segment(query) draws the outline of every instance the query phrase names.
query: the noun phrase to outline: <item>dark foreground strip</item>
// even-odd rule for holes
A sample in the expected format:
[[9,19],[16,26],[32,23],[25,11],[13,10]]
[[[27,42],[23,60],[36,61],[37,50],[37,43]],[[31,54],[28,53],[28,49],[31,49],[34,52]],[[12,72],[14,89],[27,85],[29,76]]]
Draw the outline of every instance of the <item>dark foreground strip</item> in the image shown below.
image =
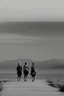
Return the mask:
[[55,88],[58,88],[60,92],[64,92],[64,85],[61,85],[50,80],[47,80],[48,85],[49,85]]
[[0,83],[0,91],[2,91],[3,86],[5,82],[9,82],[6,80],[1,80]]

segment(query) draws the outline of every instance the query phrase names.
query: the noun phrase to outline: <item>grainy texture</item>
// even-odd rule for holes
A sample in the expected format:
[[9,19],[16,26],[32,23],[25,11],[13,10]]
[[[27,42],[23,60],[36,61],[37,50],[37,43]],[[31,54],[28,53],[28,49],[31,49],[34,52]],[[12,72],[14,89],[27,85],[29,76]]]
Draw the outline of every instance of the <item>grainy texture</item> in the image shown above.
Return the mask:
[[23,82],[9,82],[5,83],[3,87],[4,87],[2,92],[1,95],[2,96],[64,96],[64,94],[58,91],[58,89],[52,87],[47,85],[48,84],[44,81],[46,80],[36,80],[35,82],[31,82],[31,80],[26,81],[28,82],[21,81]]

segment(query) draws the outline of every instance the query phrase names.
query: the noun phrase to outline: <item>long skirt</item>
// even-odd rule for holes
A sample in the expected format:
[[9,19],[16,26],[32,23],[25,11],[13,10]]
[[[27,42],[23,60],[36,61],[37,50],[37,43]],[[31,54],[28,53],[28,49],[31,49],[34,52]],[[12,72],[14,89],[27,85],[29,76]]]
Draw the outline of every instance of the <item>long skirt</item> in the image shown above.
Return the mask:
[[29,70],[24,70],[24,76],[27,76],[29,72],[27,71]]
[[22,73],[22,71],[17,71],[18,78],[19,77],[21,77]]
[[31,76],[34,77],[36,76],[36,72],[31,72]]

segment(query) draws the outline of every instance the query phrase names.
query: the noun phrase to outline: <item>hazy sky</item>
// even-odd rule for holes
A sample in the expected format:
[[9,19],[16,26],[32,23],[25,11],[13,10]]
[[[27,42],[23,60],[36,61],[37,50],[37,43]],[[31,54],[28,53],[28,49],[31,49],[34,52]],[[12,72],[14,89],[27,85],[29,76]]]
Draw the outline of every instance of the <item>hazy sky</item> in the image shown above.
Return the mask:
[[[48,27],[46,22],[46,24],[44,23],[35,23],[37,24],[33,23],[34,24],[30,23],[20,23],[18,21],[18,25],[16,22],[16,24],[12,22],[12,25],[11,23],[0,24],[1,28],[0,29],[0,61],[5,60],[23,59],[30,59],[40,61],[52,59],[64,59],[64,27],[61,26],[64,26],[64,23],[53,23],[49,24],[48,22],[48,25],[51,25],[49,26]],[[26,29],[26,27],[27,26],[29,25],[31,26],[27,27],[29,29]],[[36,25],[37,25],[39,26],[36,27]],[[54,24],[55,26],[55,27],[53,26]],[[44,25],[44,30],[43,28]],[[23,27],[24,26],[24,29]],[[35,29],[34,27],[35,26]],[[52,28],[49,28],[50,27]],[[25,25],[26,24],[26,26]]]
[[1,23],[3,21],[21,21],[19,20],[24,21],[35,21],[33,20],[38,21],[42,21],[40,20],[45,21],[63,21],[64,19],[64,0],[0,0],[0,19]]
[[56,59],[64,59],[64,37],[53,37],[49,36],[51,37],[47,37],[41,36],[43,37],[39,37],[35,36],[37,37],[24,36],[7,34],[3,34],[1,35],[0,36],[0,60],[7,60],[22,59],[29,59],[36,60],[41,61],[39,60],[43,61],[41,60]]
[[[56,59],[64,59],[64,22],[63,24],[57,23],[51,24],[47,23],[39,24],[41,23],[35,24],[34,22],[31,26],[31,24],[23,24],[19,22],[24,21],[64,21],[64,0],[0,0],[0,32],[0,61],[5,60],[19,59],[24,59],[41,60]],[[13,23],[1,23],[2,22],[6,22],[8,21]],[[12,22],[16,21],[16,24]]]

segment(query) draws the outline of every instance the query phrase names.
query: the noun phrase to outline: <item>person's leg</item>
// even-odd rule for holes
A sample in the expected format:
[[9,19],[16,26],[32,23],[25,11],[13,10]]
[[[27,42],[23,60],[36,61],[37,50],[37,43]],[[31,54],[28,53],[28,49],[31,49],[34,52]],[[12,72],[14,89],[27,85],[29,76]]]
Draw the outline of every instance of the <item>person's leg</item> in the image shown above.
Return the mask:
[[20,79],[21,81],[22,73],[23,72],[20,72],[20,77],[19,75]]
[[17,81],[20,81],[21,79],[21,75],[18,74],[17,79]]
[[33,76],[31,71],[31,78],[33,82]]
[[19,76],[19,82],[21,80],[21,76]]
[[33,82],[33,74],[31,72],[31,78]]
[[24,81],[27,81],[27,72],[25,71],[24,77]]
[[18,80],[18,71],[17,73],[17,82]]
[[17,81],[20,81],[20,74],[18,70],[17,75]]
[[17,77],[17,82],[18,80],[18,75]]
[[24,73],[24,81],[26,81],[26,77]]
[[19,76],[18,81],[20,81],[20,77]]
[[32,80],[34,83],[35,79],[35,76],[32,76]]
[[18,82],[20,79],[18,75],[17,80]]
[[34,83],[35,78],[33,75],[33,80],[32,80]]
[[27,81],[27,75],[24,76],[24,81]]
[[34,81],[33,78],[33,74],[32,77],[32,83]]
[[26,81],[25,76],[25,70],[23,71],[24,75],[24,81]]
[[34,77],[34,82],[35,80],[35,75]]
[[26,82],[27,80],[27,74],[26,76]]
[[24,82],[25,80],[25,73],[24,75]]
[[32,78],[32,83],[33,81],[33,76]]

